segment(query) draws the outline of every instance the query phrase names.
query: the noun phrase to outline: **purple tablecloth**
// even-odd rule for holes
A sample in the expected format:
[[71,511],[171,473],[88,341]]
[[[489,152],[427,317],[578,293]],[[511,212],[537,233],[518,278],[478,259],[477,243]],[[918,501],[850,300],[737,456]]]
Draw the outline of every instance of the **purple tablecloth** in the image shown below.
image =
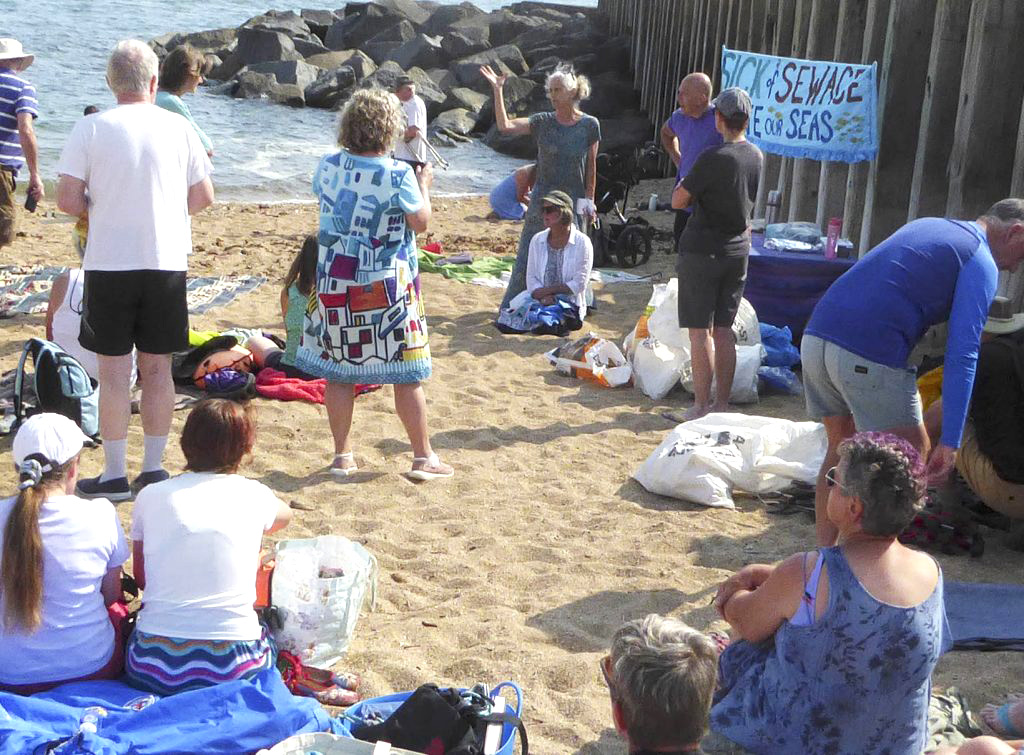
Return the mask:
[[793,334],[794,341],[798,341],[817,302],[834,280],[855,263],[856,259],[827,259],[819,253],[781,252],[764,248],[763,234],[753,234],[744,295],[754,307],[759,321],[780,327],[789,326]]

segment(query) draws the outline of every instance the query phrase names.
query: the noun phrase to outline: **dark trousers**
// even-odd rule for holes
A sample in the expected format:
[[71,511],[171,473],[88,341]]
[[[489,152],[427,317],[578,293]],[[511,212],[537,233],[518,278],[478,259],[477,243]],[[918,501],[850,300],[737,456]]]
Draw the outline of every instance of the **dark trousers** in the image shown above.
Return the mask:
[[674,244],[672,252],[674,252],[678,246],[679,240],[690,218],[691,214],[691,210],[675,210],[675,214],[673,230]]

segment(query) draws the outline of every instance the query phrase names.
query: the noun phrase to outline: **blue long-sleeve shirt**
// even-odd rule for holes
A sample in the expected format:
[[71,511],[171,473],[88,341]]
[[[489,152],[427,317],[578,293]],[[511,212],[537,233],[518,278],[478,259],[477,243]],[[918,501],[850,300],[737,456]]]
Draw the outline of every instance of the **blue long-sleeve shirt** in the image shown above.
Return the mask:
[[924,217],[907,224],[868,253],[833,284],[816,306],[805,331],[863,357],[894,368],[906,367],[912,349],[931,326],[948,320],[948,337],[944,361],[942,444],[958,449],[971,397],[981,333],[997,287],[998,271],[983,230],[977,223]]

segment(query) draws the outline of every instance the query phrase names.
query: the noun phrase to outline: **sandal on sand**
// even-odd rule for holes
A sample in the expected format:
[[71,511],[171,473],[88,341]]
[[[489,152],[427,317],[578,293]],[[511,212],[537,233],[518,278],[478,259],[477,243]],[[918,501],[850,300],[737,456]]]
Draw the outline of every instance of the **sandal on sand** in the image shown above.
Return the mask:
[[[1018,739],[1024,738],[1024,732],[1015,726],[1011,717],[1011,709],[1018,706],[1024,705],[1024,696],[1020,693],[1013,693],[1007,697],[1007,702],[1001,705],[991,704],[984,706],[979,717],[988,729],[1001,738]],[[989,721],[985,714],[990,712],[994,721]],[[999,724],[994,727],[993,723]]]
[[[330,474],[339,477],[346,477],[359,470],[354,461],[354,452],[347,452],[336,454],[329,470]],[[343,466],[339,465],[339,461],[344,462],[351,462],[351,466]]]
[[338,707],[347,707],[359,701],[361,695],[356,691],[361,681],[357,675],[348,673],[336,674],[327,669],[320,669],[302,664],[298,657],[286,651],[280,651],[278,661],[278,666],[287,687],[294,695],[312,697],[322,704]]
[[442,463],[436,453],[432,452],[429,457],[414,457],[413,464],[422,463],[422,467],[410,471],[407,476],[411,479],[419,481],[426,481],[436,479],[453,477],[454,473],[454,469],[449,465]]

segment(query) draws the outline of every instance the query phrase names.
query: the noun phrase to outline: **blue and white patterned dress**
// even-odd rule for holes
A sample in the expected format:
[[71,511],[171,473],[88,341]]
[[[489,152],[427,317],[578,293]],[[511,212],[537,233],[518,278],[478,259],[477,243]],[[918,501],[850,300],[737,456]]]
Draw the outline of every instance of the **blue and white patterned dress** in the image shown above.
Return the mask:
[[735,641],[722,654],[719,665],[719,685],[711,712],[711,729],[758,755],[920,755],[926,743],[931,674],[941,654],[952,644],[945,616],[942,575],[933,593],[916,607],[902,608],[879,602],[860,584],[839,547],[820,549],[827,570],[829,589],[827,610],[812,625],[798,626],[785,622],[771,639],[759,644]]
[[415,383],[430,377],[431,365],[426,324],[421,296],[415,234],[406,224],[405,214],[418,211],[424,203],[413,171],[409,164],[387,157],[360,157],[344,151],[323,157],[312,181],[320,205],[319,252],[316,289],[307,306],[302,340],[294,362],[300,370],[340,383]]

